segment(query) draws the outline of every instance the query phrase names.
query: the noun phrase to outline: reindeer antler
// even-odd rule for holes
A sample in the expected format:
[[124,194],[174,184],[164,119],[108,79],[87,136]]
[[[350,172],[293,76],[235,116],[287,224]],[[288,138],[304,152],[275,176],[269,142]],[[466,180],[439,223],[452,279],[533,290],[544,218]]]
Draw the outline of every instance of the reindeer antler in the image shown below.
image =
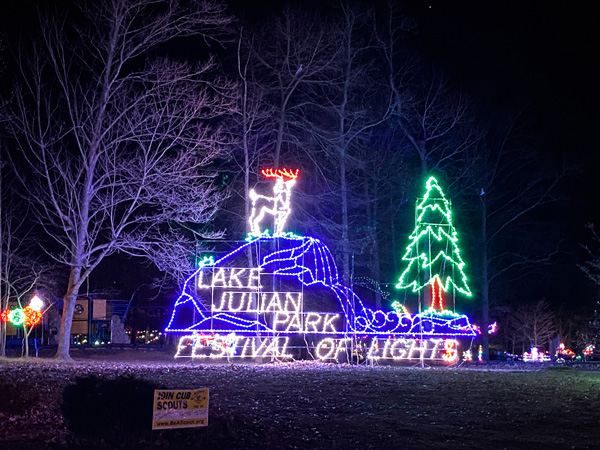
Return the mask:
[[297,179],[299,175],[299,168],[294,171],[290,169],[279,169],[275,171],[271,168],[267,169],[262,169],[261,174],[267,178],[287,178],[288,180]]
[[270,168],[268,169],[264,169],[261,171],[262,175],[266,177],[267,178],[277,178],[278,176],[274,171],[274,170]]
[[282,176],[291,180],[292,179],[297,179],[299,175],[299,169],[296,169],[295,172],[291,170],[285,169],[281,169],[277,171],[282,175]]

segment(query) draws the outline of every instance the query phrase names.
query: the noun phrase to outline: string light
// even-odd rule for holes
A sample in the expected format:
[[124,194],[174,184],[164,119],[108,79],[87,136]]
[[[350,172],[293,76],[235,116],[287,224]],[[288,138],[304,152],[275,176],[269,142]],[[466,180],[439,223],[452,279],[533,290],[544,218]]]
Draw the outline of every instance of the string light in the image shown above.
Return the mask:
[[213,266],[214,264],[214,258],[211,254],[210,256],[204,255],[202,259],[198,263],[198,267],[201,268],[205,267],[206,266]]
[[29,307],[33,310],[38,312],[42,310],[44,303],[42,299],[37,295],[34,295],[30,301]]
[[417,360],[423,359],[432,360],[439,359],[440,353],[444,361],[452,363],[458,359],[456,358],[458,343],[456,340],[433,339],[419,340],[421,339],[390,338],[382,340],[375,337],[372,341],[369,349],[367,353],[367,359],[376,361],[389,359],[398,361],[401,360]]
[[330,360],[338,360],[340,354],[351,350],[352,340],[353,339],[347,338],[336,340],[332,338],[325,338],[318,343],[315,349],[315,351],[317,358],[323,361]]
[[[402,260],[409,262],[395,287],[402,289],[411,288],[413,292],[417,292],[427,285],[431,285],[432,293],[432,308],[439,304],[439,310],[444,310],[442,291],[448,291],[451,284],[458,291],[467,296],[472,296],[463,268],[465,264],[460,255],[457,232],[453,226],[450,205],[435,177],[431,177],[427,180],[425,196],[417,206],[416,227],[409,237],[410,241]],[[447,275],[443,274],[448,264],[459,272],[459,277],[455,280],[451,273]],[[427,213],[432,214],[437,213],[438,220],[433,223],[429,216],[425,217]],[[449,254],[444,250],[449,245],[452,250]],[[427,249],[418,253],[418,248]]]
[[354,280],[354,284],[363,287],[381,295],[382,299],[387,299],[391,292],[383,291],[379,282],[371,278],[367,277],[355,277]]
[[576,356],[574,352],[566,347],[564,343],[560,343],[559,347],[556,351],[555,357],[556,356],[564,360],[565,359],[572,359]]
[[393,301],[391,305],[396,311],[399,317],[407,316],[410,317],[410,314],[407,308],[403,305],[397,301]]
[[[492,324],[488,325],[488,334],[494,334],[498,331],[498,326],[497,322],[493,322]],[[476,324],[472,324],[472,326],[475,331],[478,335],[482,334],[481,328],[480,326]]]
[[463,352],[463,360],[468,362],[472,362],[473,361],[473,357],[472,352],[470,349]]
[[442,356],[443,360],[449,363],[455,363],[458,359],[458,342],[455,340],[444,340],[444,352]]
[[[442,312],[431,310],[412,316],[407,312],[399,315],[396,311],[373,310],[365,306],[359,297],[349,288],[341,284],[336,264],[328,248],[320,240],[310,237],[257,238],[243,245],[216,261],[208,261],[186,280],[181,295],[176,301],[166,331],[177,332],[189,332],[207,329],[214,332],[248,331],[285,332],[285,330],[275,329],[256,313],[260,312],[247,307],[251,296],[246,297],[246,307],[240,310],[241,294],[237,285],[242,270],[255,277],[250,290],[268,296],[275,296],[273,292],[262,292],[260,278],[268,276],[278,276],[295,279],[305,286],[321,285],[334,295],[341,309],[340,317],[350,332],[369,334],[389,333],[420,337],[424,329],[425,337],[448,336],[458,336],[471,337],[475,334],[467,317],[446,310]],[[260,256],[258,268],[231,268],[230,261],[250,247],[255,254],[261,248],[273,248],[273,240],[280,249]],[[203,289],[210,289],[213,297],[217,291],[223,291],[217,298],[223,299],[223,293],[227,295],[221,308],[221,300],[210,303],[217,306],[216,310],[209,311],[197,300],[193,280],[200,280],[197,285]],[[193,324],[179,319],[177,312],[185,309],[196,312],[197,321]],[[273,306],[269,308],[272,313],[296,312]],[[335,331],[329,327],[326,332],[336,333],[343,329],[341,325]],[[278,296],[299,295],[284,291]],[[239,309],[243,314],[225,310]],[[288,331],[294,334],[298,332],[295,328]],[[239,282],[248,287],[250,282]],[[249,313],[255,313],[252,318]]]
[[[270,355],[280,357],[288,354],[285,348],[291,335],[321,335],[321,339],[313,348],[317,358],[327,360],[335,358],[362,339],[361,346],[373,350],[381,341],[383,346],[377,358],[412,359],[427,352],[428,357],[452,361],[456,360],[457,344],[441,344],[450,338],[475,336],[475,332],[467,316],[445,310],[439,311],[432,308],[413,316],[399,301],[392,304],[393,310],[375,310],[367,307],[352,289],[342,284],[334,257],[328,247],[318,239],[309,236],[303,237],[276,228],[275,236],[271,236],[267,230],[259,230],[255,228],[245,242],[222,257],[203,256],[195,272],[184,282],[181,293],[175,303],[165,332],[194,333],[181,337],[177,357],[187,354],[192,357],[250,357]],[[324,288],[319,292],[321,299],[326,292],[332,296],[335,308],[323,311],[306,308],[305,297],[312,287]],[[268,177],[291,181],[297,178],[299,171],[276,172],[269,170],[262,174]],[[247,252],[256,256],[256,267],[241,267],[236,264],[245,260]],[[288,290],[272,291],[265,288],[275,286],[274,279],[279,279]],[[258,203],[253,202],[252,223],[259,224]],[[284,201],[276,196],[267,198],[274,202]]]
[[269,230],[261,231],[260,224],[267,214],[274,217],[275,229],[274,236],[281,236],[284,232],[284,227],[291,210],[290,206],[291,188],[294,186],[299,175],[299,168],[295,171],[284,169],[280,169],[276,171],[272,169],[265,169],[260,173],[267,178],[275,178],[276,180],[273,190],[273,197],[264,196],[259,194],[253,189],[248,192],[252,203],[249,221],[252,236],[264,236],[264,232]]
[[24,315],[24,325],[30,327],[35,325],[41,322],[42,316],[42,312],[39,310],[35,310],[30,306],[28,306],[23,309]]
[[30,304],[24,308],[16,308],[11,310],[7,309],[3,310],[0,314],[0,320],[3,322],[9,322],[15,326],[19,326],[23,325],[31,327],[41,322],[42,316],[43,315],[42,310],[44,304],[42,299],[36,295],[30,300]]
[[290,359],[294,356],[288,353],[289,337],[261,338],[257,337],[239,336],[233,333],[226,335],[222,335],[216,334],[212,335],[200,334],[182,336],[179,341],[177,351],[174,358],[190,357],[194,359],[201,359],[205,358],[216,359],[234,357],[247,358],[270,357]]
[[550,356],[545,354],[544,352],[540,352],[536,347],[531,347],[530,352],[524,352],[523,355],[523,361],[528,362],[546,362],[551,360]]
[[14,326],[19,326],[24,324],[26,318],[25,313],[21,308],[16,308],[9,312],[8,317],[10,321]]
[[[242,336],[231,333],[227,335],[213,334],[198,334],[182,336],[179,341],[175,358],[209,359],[217,359],[234,357],[245,358],[271,357],[287,359],[293,359],[293,355],[289,353],[289,337],[270,337]],[[380,341],[376,336],[372,341],[367,352],[367,359],[377,361],[381,360],[410,361],[422,359],[432,360],[439,359],[440,354],[442,360],[448,363],[455,363],[458,359],[458,341],[451,339],[447,340],[437,339],[424,340],[399,338],[388,338]],[[351,338],[341,338],[327,337],[319,341],[314,348],[315,357],[322,361],[337,361],[342,353],[350,353],[355,341]]]

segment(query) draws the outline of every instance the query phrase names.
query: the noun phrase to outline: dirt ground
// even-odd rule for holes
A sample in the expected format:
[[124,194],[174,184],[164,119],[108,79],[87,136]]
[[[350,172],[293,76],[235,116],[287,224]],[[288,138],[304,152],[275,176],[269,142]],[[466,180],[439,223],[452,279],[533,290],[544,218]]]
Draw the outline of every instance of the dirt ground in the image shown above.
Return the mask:
[[[206,364],[166,360],[160,352],[141,357],[131,353],[100,356],[80,356],[75,363],[61,364],[42,358],[27,362],[11,359],[0,360],[0,449],[107,449],[111,448],[170,449],[401,449],[552,449],[600,449],[600,372],[553,366],[512,365],[441,368],[333,365],[308,362],[256,365]],[[108,380],[131,376],[171,389],[188,389],[206,387],[210,388],[209,427],[184,430],[148,431],[119,438],[114,430],[107,429],[94,439],[79,436],[66,426],[61,410],[64,388],[89,374]],[[89,404],[91,416],[98,403]]]

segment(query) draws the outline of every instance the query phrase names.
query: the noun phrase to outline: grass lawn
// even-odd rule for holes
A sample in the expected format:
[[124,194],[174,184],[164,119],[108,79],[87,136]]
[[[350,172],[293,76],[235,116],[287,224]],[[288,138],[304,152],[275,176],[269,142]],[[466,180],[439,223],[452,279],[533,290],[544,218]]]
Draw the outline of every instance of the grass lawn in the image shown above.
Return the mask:
[[[540,449],[600,449],[600,372],[548,366],[537,370],[521,371],[525,366],[515,366],[515,370],[486,370],[482,367],[453,369],[445,368],[373,367],[323,364],[304,362],[287,364],[245,365],[200,364],[190,362],[120,361],[118,354],[103,360],[86,359],[70,364],[60,364],[40,358],[32,362],[0,359],[0,449],[110,449],[114,448],[175,449],[408,449]],[[141,403],[127,404],[129,393],[106,387],[129,376],[164,388],[187,389],[206,387],[210,388],[209,427],[183,430],[150,431],[151,411]],[[96,387],[70,401],[80,402],[85,411],[83,420],[98,425],[94,436],[73,432],[72,424],[65,420],[61,409],[65,387],[93,374]],[[111,417],[120,417],[117,423],[110,423]]]

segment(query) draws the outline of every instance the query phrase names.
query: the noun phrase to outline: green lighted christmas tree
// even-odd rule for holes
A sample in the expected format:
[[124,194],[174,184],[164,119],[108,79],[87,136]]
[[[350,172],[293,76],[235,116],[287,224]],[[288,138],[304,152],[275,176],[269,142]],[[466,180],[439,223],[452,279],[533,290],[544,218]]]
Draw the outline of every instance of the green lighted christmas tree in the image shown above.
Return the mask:
[[452,223],[450,204],[434,176],[427,179],[425,196],[416,207],[416,226],[410,237],[410,242],[402,259],[408,263],[397,284],[397,288],[412,288],[412,292],[418,292],[427,285],[431,285],[431,309],[444,311],[443,292],[448,291],[451,283],[456,290],[467,296],[471,296],[471,292],[467,282],[467,278],[463,270],[465,264],[460,255],[457,233]]

